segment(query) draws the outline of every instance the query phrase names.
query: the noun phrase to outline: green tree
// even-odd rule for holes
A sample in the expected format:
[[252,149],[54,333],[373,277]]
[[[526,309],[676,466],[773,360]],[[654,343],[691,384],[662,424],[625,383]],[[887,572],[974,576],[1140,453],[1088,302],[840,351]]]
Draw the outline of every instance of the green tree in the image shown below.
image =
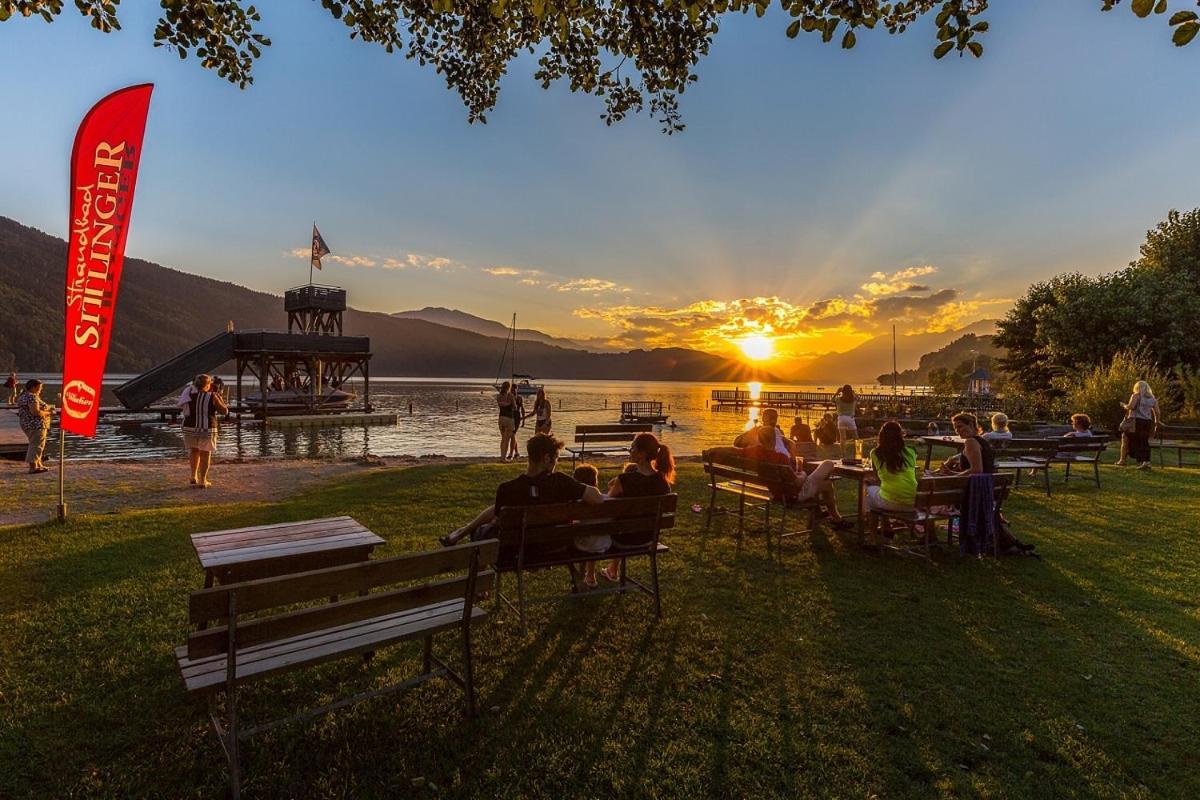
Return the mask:
[[[535,77],[544,88],[557,81],[566,80],[571,89],[602,97],[608,125],[646,107],[668,133],[682,129],[677,97],[697,78],[695,67],[708,52],[723,17],[734,14],[765,16],[771,0],[318,0],[331,17],[345,25],[350,36],[434,67],[464,100],[470,121],[483,121],[497,101],[500,79],[521,52],[540,53]],[[899,34],[926,16],[933,16],[937,34],[932,54],[939,59],[952,52],[980,57],[989,23],[982,18],[989,0],[779,0],[780,8],[791,18],[781,32],[793,39],[802,32],[851,49],[864,29]],[[252,81],[252,65],[271,41],[258,31],[260,11],[241,0],[160,0],[162,14],[154,33],[155,43],[184,57],[195,56],[203,67],[244,88]],[[64,11],[65,0],[0,0],[0,23],[14,16],[37,16],[50,23]],[[100,32],[119,29],[119,0],[74,0],[74,6]],[[1200,17],[1191,10],[1179,10],[1167,19],[1176,46],[1189,44],[1200,30]],[[1129,7],[1138,18],[1164,13],[1188,0],[1130,0]],[[1093,0],[1105,12],[1117,7],[1123,0]]]
[[1200,365],[1200,209],[1185,213],[1170,211],[1166,220],[1148,233],[1139,258],[1123,270],[1093,279],[1073,272],[1033,285],[999,323],[996,343],[1008,351],[999,364],[1020,391],[1040,392],[1055,385],[1054,379],[1093,365],[1105,365],[1121,350],[1143,349],[1153,363],[1192,366]]

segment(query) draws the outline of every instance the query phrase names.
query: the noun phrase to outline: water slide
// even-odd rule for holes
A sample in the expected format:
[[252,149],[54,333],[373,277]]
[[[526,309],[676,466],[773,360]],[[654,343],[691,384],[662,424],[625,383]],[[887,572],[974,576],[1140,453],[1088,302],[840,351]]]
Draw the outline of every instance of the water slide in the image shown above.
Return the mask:
[[146,407],[190,382],[197,374],[211,371],[234,358],[235,333],[223,332],[159,365],[116,388],[113,393],[127,409],[140,409]]

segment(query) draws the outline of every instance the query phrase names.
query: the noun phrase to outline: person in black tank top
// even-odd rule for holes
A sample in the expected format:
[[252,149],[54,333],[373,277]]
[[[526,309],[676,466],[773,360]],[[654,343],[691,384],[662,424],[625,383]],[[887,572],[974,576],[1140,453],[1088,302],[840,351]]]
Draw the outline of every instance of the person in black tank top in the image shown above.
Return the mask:
[[[631,444],[630,451],[631,462],[625,472],[613,479],[608,488],[608,497],[643,497],[670,494],[675,470],[673,457],[668,446],[660,442],[654,434],[646,432],[637,435]],[[613,536],[614,546],[638,547],[647,544],[646,537],[641,535],[618,535]],[[613,559],[601,573],[609,580],[615,582],[619,581],[622,559]]]
[[947,472],[960,475],[990,473],[995,473],[995,455],[990,442],[981,436],[977,418],[973,414],[961,413],[954,416],[951,421],[958,436],[964,440],[964,448],[956,463],[947,461]]

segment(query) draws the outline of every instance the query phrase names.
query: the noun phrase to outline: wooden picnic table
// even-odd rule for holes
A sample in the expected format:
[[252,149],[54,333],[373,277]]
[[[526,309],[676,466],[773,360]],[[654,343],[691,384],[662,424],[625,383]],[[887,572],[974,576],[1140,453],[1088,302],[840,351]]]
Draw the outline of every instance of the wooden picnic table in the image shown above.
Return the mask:
[[953,435],[940,435],[934,436],[926,435],[918,438],[927,445],[927,449],[924,469],[928,471],[931,467],[932,452],[935,445],[949,447],[953,447],[960,451],[964,448],[964,441],[961,437]]
[[857,505],[855,522],[858,539],[861,545],[865,539],[865,530],[864,526],[866,514],[865,488],[869,479],[875,477],[875,470],[868,461],[856,464],[849,464],[839,461],[834,470],[833,475],[846,478],[857,482],[856,501]]
[[341,516],[192,534],[190,538],[201,566],[205,572],[205,587],[275,576],[365,561],[373,549],[386,541],[348,516]]

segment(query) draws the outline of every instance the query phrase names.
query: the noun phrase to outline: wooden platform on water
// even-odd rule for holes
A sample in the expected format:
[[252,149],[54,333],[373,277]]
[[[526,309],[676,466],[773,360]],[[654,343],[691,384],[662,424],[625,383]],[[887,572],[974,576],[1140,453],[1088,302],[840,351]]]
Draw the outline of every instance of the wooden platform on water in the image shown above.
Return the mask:
[[19,425],[18,417],[14,411],[8,410],[9,407],[0,412],[0,458],[23,458],[27,450],[28,440]]
[[347,413],[304,415],[273,416],[266,419],[265,424],[271,428],[310,428],[367,425],[395,425],[399,416],[395,413],[375,412],[351,412]]

